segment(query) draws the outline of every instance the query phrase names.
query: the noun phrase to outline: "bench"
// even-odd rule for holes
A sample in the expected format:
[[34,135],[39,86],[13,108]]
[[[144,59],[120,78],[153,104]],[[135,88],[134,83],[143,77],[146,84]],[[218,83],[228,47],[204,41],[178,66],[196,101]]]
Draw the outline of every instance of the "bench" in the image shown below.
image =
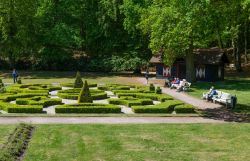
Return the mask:
[[191,86],[191,83],[187,82],[186,82],[183,88],[184,93],[185,92],[189,90]]
[[220,91],[217,90],[217,95],[213,96],[212,101],[213,99],[214,104],[215,103],[219,102],[217,103],[225,104],[227,108],[228,107],[234,108],[235,107],[237,102],[237,98],[236,95],[232,95],[228,93]]

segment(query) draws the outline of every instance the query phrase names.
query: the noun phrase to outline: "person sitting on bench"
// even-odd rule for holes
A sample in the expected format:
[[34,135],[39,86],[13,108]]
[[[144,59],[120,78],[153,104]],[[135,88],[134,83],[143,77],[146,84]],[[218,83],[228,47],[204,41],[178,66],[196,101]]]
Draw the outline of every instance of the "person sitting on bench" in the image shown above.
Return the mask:
[[180,83],[180,82],[179,78],[176,78],[173,82],[171,86],[171,90],[173,88],[178,88],[178,87]]
[[179,92],[183,91],[183,89],[186,84],[187,83],[188,83],[185,78],[184,80],[183,78],[182,82],[181,80],[179,86],[177,86],[177,92]]
[[217,95],[217,91],[215,90],[213,86],[209,89],[209,93],[208,91],[204,96],[203,94],[203,99],[204,97],[207,101],[212,100],[213,96],[216,95]]

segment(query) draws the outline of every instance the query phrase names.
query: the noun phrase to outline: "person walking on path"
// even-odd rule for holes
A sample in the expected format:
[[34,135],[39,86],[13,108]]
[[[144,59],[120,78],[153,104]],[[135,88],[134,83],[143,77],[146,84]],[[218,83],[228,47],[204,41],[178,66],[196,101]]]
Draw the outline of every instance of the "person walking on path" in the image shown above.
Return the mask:
[[14,70],[13,68],[12,75],[14,83],[14,84],[17,83],[18,74],[15,68]]

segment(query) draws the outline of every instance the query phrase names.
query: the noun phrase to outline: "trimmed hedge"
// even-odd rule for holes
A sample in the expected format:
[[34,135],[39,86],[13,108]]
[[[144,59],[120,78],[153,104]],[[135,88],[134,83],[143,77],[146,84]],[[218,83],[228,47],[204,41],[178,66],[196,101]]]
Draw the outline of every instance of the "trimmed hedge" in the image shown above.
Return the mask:
[[9,113],[42,113],[43,109],[43,107],[42,106],[34,105],[19,105],[13,104],[2,102],[0,102],[0,109],[1,109],[8,112]]
[[153,101],[149,99],[140,99],[142,100],[138,99],[131,99],[133,100],[129,99],[125,100],[127,99],[109,99],[108,102],[109,100],[109,104],[122,105],[128,106],[129,107],[139,105],[152,105],[153,103]]
[[43,105],[41,106],[46,107],[56,105],[60,105],[62,104],[62,100],[57,98],[49,99],[51,98],[37,97],[33,97],[33,98],[17,99],[16,102],[17,105]]
[[163,103],[151,106],[132,106],[132,110],[136,113],[169,113],[173,112],[175,106],[185,104],[181,101],[175,100],[169,100],[165,102],[163,102]]
[[[81,90],[81,88],[76,88],[72,89],[62,90],[58,91],[58,93],[70,93],[79,94]],[[103,93],[103,91],[101,90],[94,89],[90,89],[91,94],[98,93]]]
[[55,109],[57,114],[58,113],[121,113],[121,108],[119,106],[113,105],[102,104],[88,103],[80,103],[82,104],[65,105],[57,106]]
[[[58,93],[58,96],[61,98],[66,99],[77,100],[79,95],[78,94],[74,94],[62,93]],[[107,93],[99,93],[97,94],[92,94],[91,96],[93,100],[96,100],[107,99]]]
[[145,99],[144,98],[155,100],[158,101],[163,102],[167,100],[173,100],[173,97],[163,94],[147,93],[117,93],[117,95],[119,98],[125,96],[127,97],[128,96],[139,98]]
[[[73,88],[74,86],[74,84],[72,83],[62,83],[61,86],[64,87],[69,87]],[[88,86],[91,87],[97,87],[97,83],[89,83],[88,81]]]
[[28,94],[20,93],[22,94],[17,94],[8,96],[3,100],[6,102],[8,102],[16,100],[18,98],[28,98],[36,96],[48,96],[48,94],[42,93],[26,93]]
[[186,104],[182,104],[184,105],[178,105],[174,107],[174,109],[176,112],[177,113],[195,113],[195,109],[192,105]]

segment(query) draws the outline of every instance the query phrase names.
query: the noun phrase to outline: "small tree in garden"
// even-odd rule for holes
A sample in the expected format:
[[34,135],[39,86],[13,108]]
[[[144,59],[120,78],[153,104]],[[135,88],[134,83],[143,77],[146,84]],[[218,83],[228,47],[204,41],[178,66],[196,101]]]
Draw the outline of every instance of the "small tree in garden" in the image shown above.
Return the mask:
[[150,92],[151,91],[155,91],[155,86],[151,83],[149,87]]
[[3,84],[2,79],[0,79],[0,93],[4,93],[5,91],[4,82]]
[[21,77],[18,77],[17,84],[22,84],[22,82]]
[[82,81],[80,72],[78,71],[76,75],[76,78],[74,84],[74,88],[82,88],[83,86],[83,81]]
[[89,87],[87,81],[85,81],[84,85],[81,90],[80,94],[78,98],[78,103],[92,103],[93,101],[93,100],[90,93]]
[[161,94],[162,93],[162,89],[159,87],[157,87],[155,91],[156,94]]

